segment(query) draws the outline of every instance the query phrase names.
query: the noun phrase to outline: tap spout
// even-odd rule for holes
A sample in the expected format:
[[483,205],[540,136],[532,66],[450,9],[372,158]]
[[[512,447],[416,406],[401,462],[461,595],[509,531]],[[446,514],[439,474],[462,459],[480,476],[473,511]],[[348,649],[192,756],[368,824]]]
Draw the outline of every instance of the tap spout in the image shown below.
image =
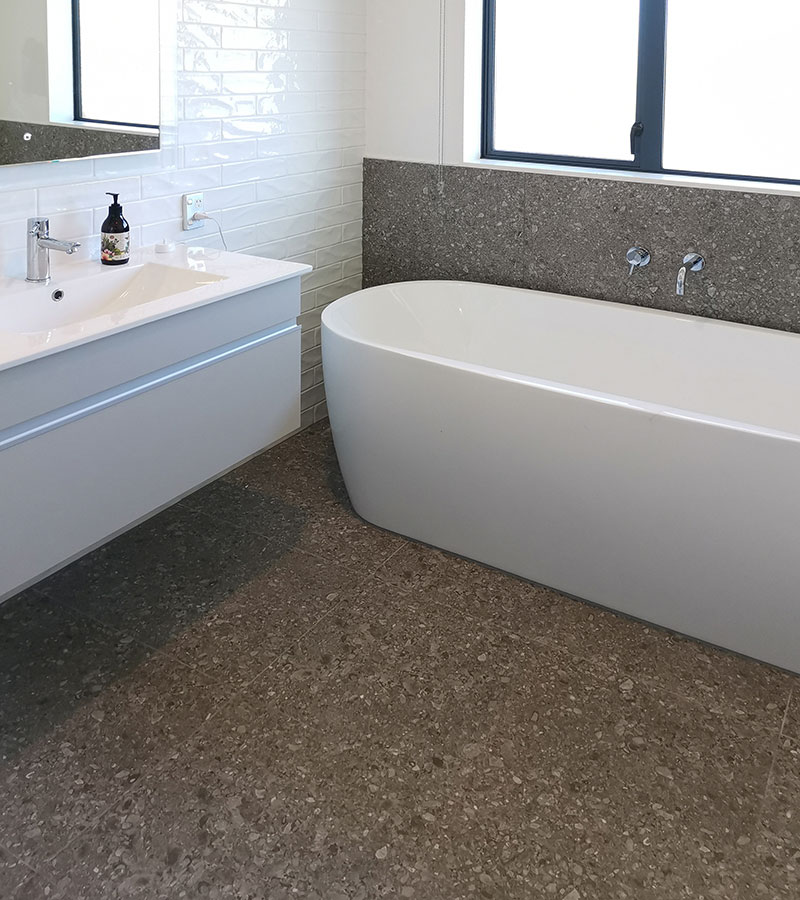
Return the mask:
[[689,271],[698,272],[704,268],[705,264],[705,259],[699,253],[689,253],[684,257],[683,262],[678,272],[676,287],[676,292],[677,296],[684,296],[685,292],[686,277]]
[[50,237],[37,237],[38,246],[43,249],[64,252],[68,255],[75,253],[81,246],[80,242],[58,240]]
[[27,241],[27,281],[39,284],[47,284],[50,279],[50,251],[54,250],[70,255],[76,252],[81,246],[79,242],[58,240],[51,237],[49,231],[49,219],[45,217],[35,217],[28,220]]

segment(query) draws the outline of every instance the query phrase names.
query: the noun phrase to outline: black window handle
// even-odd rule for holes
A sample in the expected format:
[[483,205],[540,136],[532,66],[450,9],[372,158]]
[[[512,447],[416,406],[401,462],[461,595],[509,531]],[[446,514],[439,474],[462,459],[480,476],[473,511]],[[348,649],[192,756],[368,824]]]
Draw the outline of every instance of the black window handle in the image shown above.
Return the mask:
[[636,152],[636,141],[644,133],[644,124],[641,122],[635,122],[631,128],[630,135],[630,153],[635,156]]

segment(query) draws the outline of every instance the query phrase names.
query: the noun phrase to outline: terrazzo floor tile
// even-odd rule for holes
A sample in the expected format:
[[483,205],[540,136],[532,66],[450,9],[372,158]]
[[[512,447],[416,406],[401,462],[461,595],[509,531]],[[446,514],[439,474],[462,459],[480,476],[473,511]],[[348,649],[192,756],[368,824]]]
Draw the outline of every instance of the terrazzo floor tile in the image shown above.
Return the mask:
[[214,715],[163,769],[143,779],[116,808],[53,863],[52,879],[67,871],[81,896],[175,897],[184,895],[331,898],[415,897],[434,898],[566,896],[612,898],[734,897],[732,877],[741,838],[754,828],[772,760],[762,734],[744,723],[642,690],[631,690],[553,647],[512,639],[495,625],[407,595],[375,580],[346,598],[324,622],[248,691]]
[[326,419],[310,426],[301,432],[273,447],[268,452],[269,456],[278,464],[283,461],[296,460],[302,458],[310,462],[321,457],[330,460],[335,457],[330,421]]
[[[53,599],[74,607],[84,614],[119,630],[152,647],[159,648],[212,612],[244,585],[267,573],[292,550],[296,533],[287,517],[282,518],[279,536],[270,540],[259,534],[239,530],[223,519],[199,513],[194,509],[179,504],[132,530],[41,583],[37,588]],[[248,499],[239,493],[244,506]]]
[[250,493],[260,493],[266,504],[260,514],[254,502],[247,527],[268,537],[274,534],[273,504],[281,504],[293,511],[301,524],[296,546],[309,552],[352,566],[362,566],[365,560],[371,560],[374,569],[406,543],[403,537],[375,528],[359,518],[353,510],[331,444],[327,452],[318,456],[265,453],[227,475],[224,480],[186,500],[201,507],[219,509],[219,514],[234,524],[241,522],[241,509],[228,501],[231,484]]
[[21,883],[17,885],[6,894],[0,896],[7,897],[11,900],[39,900],[53,896],[49,887],[44,884],[37,874],[32,874]]
[[90,702],[116,680],[135,669],[152,651],[32,591],[28,591],[4,603],[0,608],[0,768],[6,766],[30,745],[47,736],[77,709]]
[[116,680],[100,686],[92,681],[89,693],[46,733],[40,733],[0,763],[0,839],[16,857],[35,868],[45,859],[55,854],[98,816],[118,801],[143,774],[156,768],[172,748],[179,746],[193,734],[216,706],[228,700],[230,689],[213,685],[202,673],[193,670],[164,653],[141,658],[134,670],[118,673]]
[[17,897],[21,887],[25,882],[29,882],[34,876],[33,871],[26,865],[17,860],[6,848],[0,846],[0,897],[6,897],[13,898]]
[[743,847],[748,859],[740,878],[740,900],[775,900],[800,897],[800,773],[800,743],[786,739],[774,751],[774,762],[765,799],[760,809],[758,825],[749,842]]
[[238,900],[376,900],[380,898],[533,900],[779,900],[800,896],[800,862],[797,680],[781,672],[564,597],[557,593],[372,528],[353,513],[337,466],[329,429],[322,424],[279,446],[0,608],[0,896],[20,900],[234,898]]
[[[493,626],[464,615],[454,621],[449,610],[436,611],[426,600],[397,595],[387,607],[385,589],[375,586],[363,592],[363,609],[379,611],[366,622],[352,609],[335,611],[317,648],[309,639],[292,677],[295,689],[305,669],[311,679],[308,696],[320,691],[307,715],[318,730],[326,709],[342,709],[319,688],[327,675],[346,704],[352,698],[389,721],[395,714],[407,730],[398,747],[408,749],[406,772],[431,753],[452,773],[452,782],[434,798],[442,809],[458,795],[470,796],[477,811],[501,810],[496,819],[489,812],[477,833],[499,831],[511,836],[505,857],[517,859],[531,846],[529,889],[541,890],[576,879],[590,891],[611,879],[620,897],[678,896],[683,886],[730,893],[739,838],[751,831],[770,767],[769,745],[761,729],[628,684],[552,648],[546,649],[519,640],[509,645]],[[346,758],[330,746],[315,754],[319,780],[330,784],[346,766]],[[421,801],[419,785],[406,798],[412,803]],[[662,893],[668,880],[674,893]],[[315,665],[324,672],[313,679]]]
[[165,648],[189,664],[197,666],[215,680],[240,685],[255,678],[277,657],[308,631],[339,602],[343,592],[359,583],[364,578],[351,569],[298,550],[289,553],[262,574],[238,588],[228,597],[174,638]]
[[768,666],[582,602],[471,561],[411,541],[378,570],[377,576],[403,589],[421,591],[459,609],[504,623],[511,631],[555,643],[578,656],[590,658],[635,682],[644,681],[654,687],[684,696],[716,711],[723,712],[780,731],[792,687],[800,687],[800,678]]

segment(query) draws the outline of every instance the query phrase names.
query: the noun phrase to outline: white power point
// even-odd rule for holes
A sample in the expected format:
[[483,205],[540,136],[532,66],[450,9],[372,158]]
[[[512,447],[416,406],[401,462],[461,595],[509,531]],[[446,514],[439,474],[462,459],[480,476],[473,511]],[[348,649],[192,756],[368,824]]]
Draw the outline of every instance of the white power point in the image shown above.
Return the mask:
[[195,214],[204,212],[204,195],[201,191],[200,193],[183,194],[183,228],[185,231],[198,229],[203,227],[203,221],[196,221],[192,219]]

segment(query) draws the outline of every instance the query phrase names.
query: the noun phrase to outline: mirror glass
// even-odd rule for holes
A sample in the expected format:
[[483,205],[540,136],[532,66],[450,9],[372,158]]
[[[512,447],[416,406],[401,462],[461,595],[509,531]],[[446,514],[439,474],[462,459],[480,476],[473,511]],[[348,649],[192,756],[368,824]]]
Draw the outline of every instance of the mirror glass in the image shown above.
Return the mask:
[[154,150],[160,148],[160,0],[57,0],[0,0],[0,165]]

